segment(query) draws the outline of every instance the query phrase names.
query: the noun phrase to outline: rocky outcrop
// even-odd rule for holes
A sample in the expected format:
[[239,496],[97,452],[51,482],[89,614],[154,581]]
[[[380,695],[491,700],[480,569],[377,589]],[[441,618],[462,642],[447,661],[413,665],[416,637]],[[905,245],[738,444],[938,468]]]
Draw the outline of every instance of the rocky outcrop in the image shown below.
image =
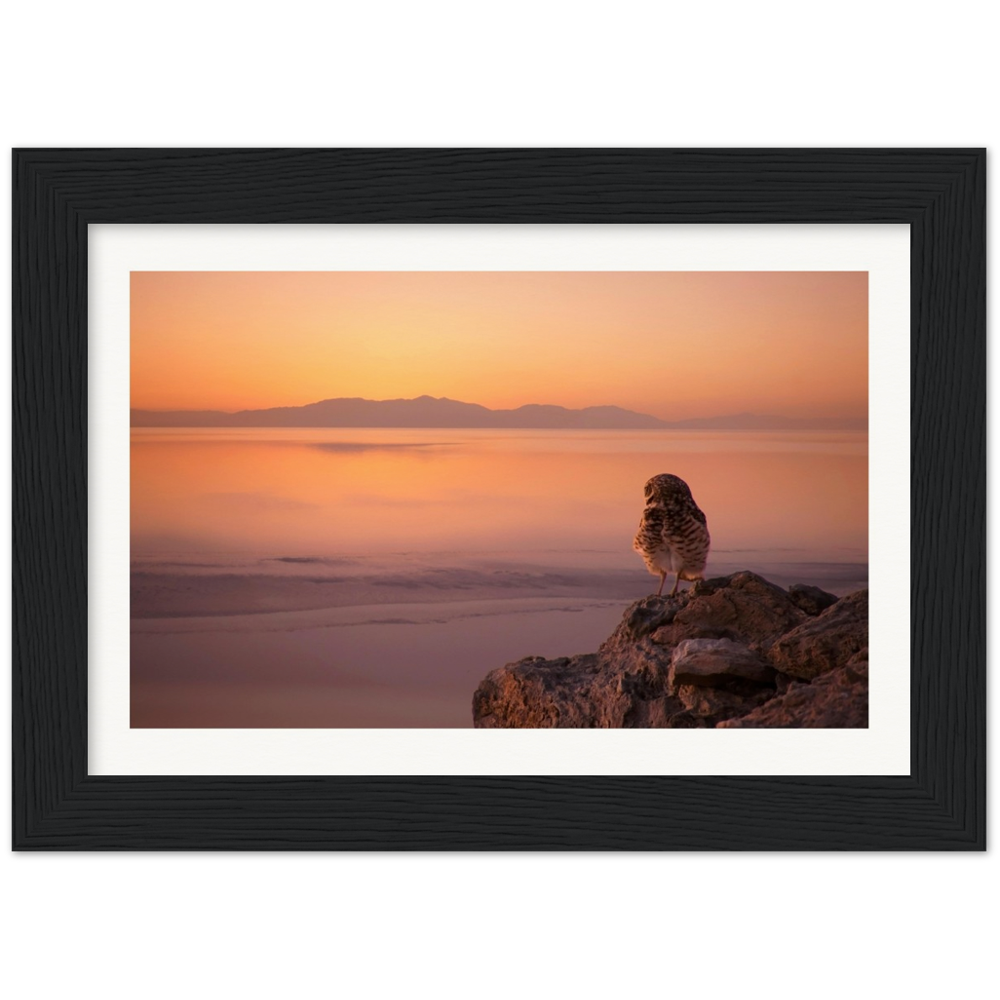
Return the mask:
[[792,682],[783,694],[772,699],[745,715],[720,722],[718,727],[745,728],[865,728],[868,723],[868,671],[867,648],[844,666],[819,676],[811,683]]
[[868,593],[866,589],[847,596],[829,607],[816,617],[787,632],[774,643],[770,651],[770,660],[777,669],[790,676],[803,680],[812,680],[820,675],[844,665],[848,659],[868,646]]
[[748,571],[705,581],[675,596],[642,598],[627,609],[619,626],[596,653],[552,660],[532,656],[489,672],[473,695],[473,725],[483,728],[590,727],[602,728],[809,727],[863,727],[867,725],[867,590],[840,599],[813,586],[795,585],[787,591]]
[[788,588],[788,596],[795,605],[810,615],[818,615],[837,602],[837,597],[814,586],[799,584],[794,584]]

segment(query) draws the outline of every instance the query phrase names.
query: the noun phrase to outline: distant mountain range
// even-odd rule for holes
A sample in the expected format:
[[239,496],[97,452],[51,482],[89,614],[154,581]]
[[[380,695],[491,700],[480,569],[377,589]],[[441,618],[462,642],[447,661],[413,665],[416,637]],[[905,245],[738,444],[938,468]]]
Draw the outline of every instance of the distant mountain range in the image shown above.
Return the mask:
[[648,429],[863,430],[868,426],[864,418],[832,418],[800,419],[744,413],[716,417],[669,421],[614,406],[598,406],[574,409],[551,405],[529,404],[513,409],[494,410],[480,405],[424,395],[414,399],[370,400],[359,398],[336,398],[296,407],[283,407],[229,412],[206,410],[177,410],[171,411],[131,410],[131,426],[136,427],[378,427],[564,429]]

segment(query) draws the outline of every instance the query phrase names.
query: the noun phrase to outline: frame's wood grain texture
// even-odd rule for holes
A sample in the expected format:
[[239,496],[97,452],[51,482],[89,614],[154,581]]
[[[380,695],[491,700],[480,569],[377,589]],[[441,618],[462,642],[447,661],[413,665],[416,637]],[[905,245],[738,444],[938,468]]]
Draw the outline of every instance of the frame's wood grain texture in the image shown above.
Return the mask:
[[[985,833],[985,152],[977,150],[41,150],[14,152],[14,847],[20,849],[320,849],[983,849]],[[96,778],[87,776],[87,224],[102,222],[463,222],[908,223],[912,228],[912,776],[891,778]]]

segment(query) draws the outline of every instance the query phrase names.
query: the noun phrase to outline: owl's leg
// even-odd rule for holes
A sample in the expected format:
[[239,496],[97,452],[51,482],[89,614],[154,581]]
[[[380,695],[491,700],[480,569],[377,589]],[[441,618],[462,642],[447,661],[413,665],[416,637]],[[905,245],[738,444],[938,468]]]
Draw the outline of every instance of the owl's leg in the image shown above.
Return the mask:
[[680,577],[679,576],[679,570],[675,577],[675,582],[673,588],[670,593],[670,596],[674,596],[677,591]]
[[660,584],[656,594],[656,596],[661,596],[663,587],[666,577],[666,573],[662,571],[660,573]]

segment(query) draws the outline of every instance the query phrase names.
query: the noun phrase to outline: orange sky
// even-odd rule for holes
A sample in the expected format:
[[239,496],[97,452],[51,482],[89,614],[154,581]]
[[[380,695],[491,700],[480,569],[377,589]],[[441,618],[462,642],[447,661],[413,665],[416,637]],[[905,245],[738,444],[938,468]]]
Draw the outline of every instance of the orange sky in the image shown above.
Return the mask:
[[503,409],[533,402],[577,406],[611,404],[669,419],[749,412],[805,417],[866,417],[868,371],[867,274],[863,272],[133,272],[131,278],[131,403],[134,408],[232,410],[307,403],[343,395],[380,399],[432,394]]

